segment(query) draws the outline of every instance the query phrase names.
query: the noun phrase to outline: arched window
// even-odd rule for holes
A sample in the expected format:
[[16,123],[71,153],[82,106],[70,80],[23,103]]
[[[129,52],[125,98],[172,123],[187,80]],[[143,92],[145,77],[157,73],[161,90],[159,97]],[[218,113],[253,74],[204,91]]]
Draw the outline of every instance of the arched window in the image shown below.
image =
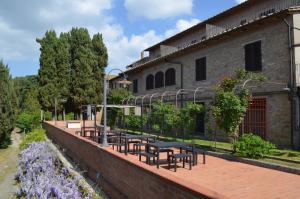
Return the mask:
[[169,68],[165,73],[165,86],[171,86],[176,84],[176,76],[175,72],[176,73],[174,68]]
[[146,90],[149,90],[154,88],[154,76],[151,74],[147,76],[146,81]]
[[160,88],[164,86],[164,76],[163,72],[159,71],[161,72],[157,72],[155,75],[155,88]]

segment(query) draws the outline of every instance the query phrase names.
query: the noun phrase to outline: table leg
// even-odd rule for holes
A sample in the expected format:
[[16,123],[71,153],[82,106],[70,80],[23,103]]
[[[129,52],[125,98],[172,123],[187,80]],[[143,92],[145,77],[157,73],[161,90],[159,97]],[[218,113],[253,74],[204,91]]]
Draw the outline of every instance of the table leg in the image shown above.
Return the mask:
[[157,165],[157,169],[159,169],[159,168],[160,156],[159,158],[160,154],[160,151],[158,147],[157,149],[157,163],[156,161]]
[[125,155],[127,155],[128,145],[128,139],[125,139]]

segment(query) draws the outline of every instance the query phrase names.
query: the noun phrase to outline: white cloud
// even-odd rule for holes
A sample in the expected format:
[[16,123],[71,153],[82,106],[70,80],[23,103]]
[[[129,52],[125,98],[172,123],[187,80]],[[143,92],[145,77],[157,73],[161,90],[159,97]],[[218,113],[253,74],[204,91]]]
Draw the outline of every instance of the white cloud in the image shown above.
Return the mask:
[[[200,22],[198,19],[185,20],[181,19],[176,22],[175,28],[170,29],[166,31],[162,34],[157,34],[154,30],[150,30],[144,34],[138,35],[133,35],[128,38],[128,37],[123,34],[123,31],[120,26],[114,27],[116,26],[108,26],[105,28],[109,31],[101,30],[99,31],[103,33],[108,50],[109,54],[109,67],[117,67],[121,69],[125,69],[125,65],[126,66],[140,59],[140,53],[145,49],[163,40],[164,39],[184,30]],[[111,36],[114,35],[114,37]]]
[[201,21],[198,19],[192,19],[188,21],[189,20],[185,20],[181,19],[176,22],[176,27],[173,29],[167,30],[165,34],[166,37],[169,37],[175,34],[185,30],[195,25]]
[[129,16],[134,17],[140,17],[138,16],[144,17],[150,19],[160,19],[172,17],[177,16],[184,14],[192,14],[193,0],[139,0],[125,0],[125,1],[124,5],[128,12],[129,12]]
[[141,51],[154,44],[160,41],[163,37],[164,36],[157,35],[155,31],[151,30],[141,35],[133,35],[129,37],[125,36],[126,35],[121,34],[114,40],[107,40],[104,34],[104,38],[108,49],[109,57],[109,66],[112,67],[116,67],[121,69],[125,69],[125,66],[132,63],[140,58],[140,55]]
[[236,0],[236,3],[240,4],[248,0]]
[[56,19],[64,17],[68,15],[72,15],[77,14],[82,15],[93,16],[91,15],[97,16],[101,15],[104,10],[108,10],[111,9],[112,5],[112,0],[67,0],[61,1],[59,0],[55,0],[46,7],[46,6],[42,9],[41,9],[39,13],[41,17],[43,17],[46,19]]
[[[39,55],[39,46],[36,42],[36,38],[42,37],[47,30],[54,29],[57,33],[69,31],[73,27],[86,27],[92,35],[98,32],[102,33],[109,53],[109,67],[117,67],[125,69],[125,66],[139,59],[141,51],[154,44],[199,22],[197,19],[185,20],[181,19],[170,29],[160,34],[153,30],[149,30],[137,35],[126,35],[123,27],[119,24],[111,17],[103,12],[111,8],[113,0],[67,0],[63,1],[59,0],[40,1],[30,0],[20,6],[19,0],[1,1],[0,12],[0,59],[16,61],[21,64],[13,67],[24,71],[22,63],[38,63]],[[176,1],[176,6],[173,5],[175,1],[169,0],[163,0],[161,6],[171,5],[172,8],[158,9],[154,15],[160,17],[173,16],[180,13],[191,13],[192,0],[188,0]],[[35,67],[32,71],[37,70],[38,65],[29,67]],[[153,0],[154,4],[158,4],[158,0]],[[135,1],[140,5],[140,1]],[[148,1],[149,5],[153,3]]]

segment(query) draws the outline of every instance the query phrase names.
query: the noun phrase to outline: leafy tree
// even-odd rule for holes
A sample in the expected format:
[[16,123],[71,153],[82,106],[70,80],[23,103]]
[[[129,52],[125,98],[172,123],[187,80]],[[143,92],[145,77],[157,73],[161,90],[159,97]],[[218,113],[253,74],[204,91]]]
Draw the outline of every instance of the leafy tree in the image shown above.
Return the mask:
[[[18,106],[17,106],[19,111],[26,109],[26,105],[24,103],[27,93],[33,90],[38,90],[38,77],[35,75],[30,75],[32,76],[18,77],[14,78],[13,80],[13,84],[16,96],[17,96],[17,102]],[[38,99],[37,95],[36,97],[36,101]]]
[[2,60],[0,62],[0,122],[1,120],[0,127],[0,146],[3,147],[7,146],[10,142],[10,134],[14,127],[15,115],[15,111],[14,107],[13,107],[16,102],[13,86],[12,80],[9,74],[9,70],[7,65],[4,64]]
[[[234,76],[223,79],[217,87],[216,90],[216,94],[212,106],[212,112],[217,124],[220,129],[225,131],[228,135],[233,137],[234,142],[238,136],[238,130],[241,123],[247,110],[248,105],[251,98],[251,96],[248,89],[245,87],[247,82],[252,81],[264,81],[265,77],[260,74],[247,72],[242,69],[237,69]],[[236,92],[239,85],[241,87],[240,92]]]
[[[132,93],[126,89],[120,88],[122,89],[115,89],[110,91],[108,96],[108,100],[107,100],[109,104],[114,104],[119,105],[121,104],[123,99],[129,98],[133,97]],[[122,116],[122,110],[118,108],[110,108],[108,112],[108,124],[110,127],[114,127],[116,122],[117,118]]]
[[37,39],[37,41],[40,45],[40,52],[41,50],[40,59],[40,68],[38,73],[39,89],[39,100],[43,110],[52,111],[54,110],[54,102],[55,97],[57,97],[59,92],[59,88],[57,87],[57,83],[59,80],[57,77],[57,70],[56,63],[57,61],[56,56],[57,56],[56,52],[56,48],[58,40],[55,31],[47,31],[42,39]]
[[178,113],[177,119],[175,121],[174,125],[178,127],[176,128],[180,128],[183,129],[183,133],[186,134],[186,133],[188,134],[192,133],[195,129],[196,123],[196,115],[205,111],[204,108],[204,106],[200,104],[196,104],[192,102],[188,102],[185,107],[181,108]]
[[57,81],[56,85],[58,89],[57,103],[57,107],[58,111],[62,111],[63,110],[68,99],[70,95],[70,83],[71,85],[70,76],[70,53],[69,55],[70,46],[69,41],[70,37],[69,33],[61,33],[56,46],[56,63],[57,73],[56,75]]
[[80,113],[80,106],[84,104],[97,104],[101,103],[102,97],[102,81],[105,68],[107,64],[107,50],[103,42],[102,35],[100,34],[95,34],[92,40],[86,28],[74,28],[69,32],[60,34],[58,39],[54,31],[47,31],[42,39],[36,39],[40,46],[41,53],[40,58],[40,66],[38,78],[39,86],[39,100],[43,110],[54,112],[54,103],[56,97],[58,102],[57,107],[59,112],[65,108],[69,112]]
[[95,103],[96,95],[100,95],[96,91],[95,87],[93,70],[97,65],[96,57],[92,50],[92,43],[87,29],[81,28],[73,28],[70,33],[70,37],[71,67],[72,71],[71,76],[72,84],[70,92],[70,101],[73,108],[73,112],[80,113],[80,105],[85,104]]
[[170,103],[157,102],[153,104],[153,105],[151,113],[149,120],[155,131],[157,131],[161,133],[166,132],[170,132],[173,128],[174,123],[178,120],[177,115],[178,114],[176,109],[174,105]]
[[102,78],[104,75],[104,71],[107,65],[108,56],[107,51],[107,49],[103,41],[102,35],[98,33],[94,35],[92,40],[93,52],[95,55],[96,60],[97,64],[95,65],[93,65],[94,83],[95,91],[98,95],[94,96],[96,97],[94,100],[95,103],[99,103],[102,101],[102,97],[103,83]]

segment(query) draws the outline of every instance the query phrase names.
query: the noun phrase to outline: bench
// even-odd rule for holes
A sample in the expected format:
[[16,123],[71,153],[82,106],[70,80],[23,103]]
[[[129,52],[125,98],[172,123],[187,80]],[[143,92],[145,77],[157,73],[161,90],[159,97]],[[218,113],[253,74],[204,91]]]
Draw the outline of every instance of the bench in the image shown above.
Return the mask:
[[183,161],[183,168],[185,168],[185,163],[189,163],[189,168],[191,171],[192,167],[192,155],[190,154],[185,153],[182,153],[178,154],[173,154],[168,156],[168,164],[169,170],[171,166],[171,162],[173,163],[174,161],[174,169],[176,173],[177,170],[177,159],[182,159]]
[[144,143],[135,143],[133,146],[133,153],[136,154],[141,152],[141,147],[145,146],[144,147],[148,144]]
[[194,148],[194,152],[191,147],[185,147],[182,149],[186,151],[186,153],[190,154],[188,153],[192,154],[193,158],[193,163],[195,166],[198,162],[198,154],[202,154],[203,158],[203,164],[207,163],[206,162],[206,156],[205,151],[197,148]]
[[137,153],[139,154],[139,161],[141,161],[141,157],[143,156],[146,157],[146,164],[149,164],[150,166],[150,158],[153,158],[153,163],[155,163],[155,159],[156,155],[152,153],[142,152]]

